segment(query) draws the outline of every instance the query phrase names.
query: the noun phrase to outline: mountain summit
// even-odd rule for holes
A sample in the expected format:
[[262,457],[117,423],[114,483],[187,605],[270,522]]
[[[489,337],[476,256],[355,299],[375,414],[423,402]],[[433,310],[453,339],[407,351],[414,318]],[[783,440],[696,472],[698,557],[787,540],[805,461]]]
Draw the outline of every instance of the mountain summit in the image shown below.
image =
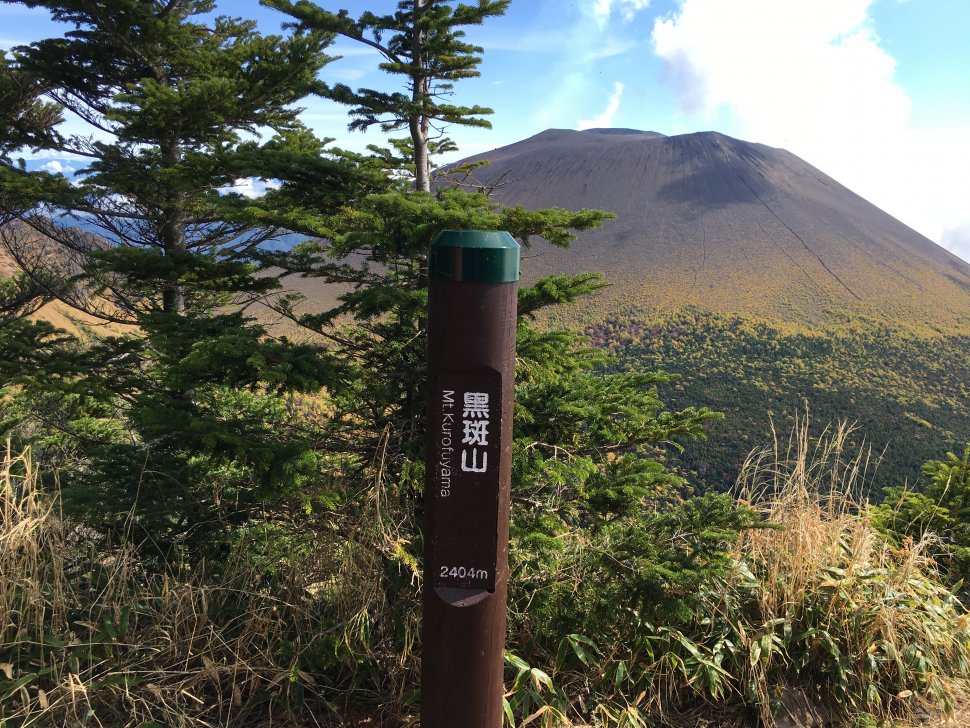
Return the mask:
[[617,220],[586,234],[568,250],[536,249],[524,267],[529,278],[558,271],[601,270],[613,285],[599,302],[609,310],[634,304],[669,309],[690,305],[806,323],[834,322],[860,317],[878,322],[949,330],[970,325],[970,266],[804,161],[784,150],[738,140],[713,131],[668,137],[657,133],[629,129],[551,130],[464,161],[489,160],[490,166],[476,170],[475,179],[487,184],[506,178],[494,195],[500,202],[535,207],[599,208],[616,213]]

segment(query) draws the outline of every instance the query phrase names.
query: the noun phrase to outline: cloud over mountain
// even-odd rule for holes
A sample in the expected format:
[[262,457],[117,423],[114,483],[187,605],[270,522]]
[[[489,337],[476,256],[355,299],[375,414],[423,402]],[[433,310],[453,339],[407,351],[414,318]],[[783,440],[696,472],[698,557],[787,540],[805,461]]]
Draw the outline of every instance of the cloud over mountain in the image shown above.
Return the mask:
[[614,87],[606,107],[603,112],[594,118],[581,120],[577,123],[577,129],[582,130],[594,128],[607,128],[613,126],[613,120],[619,110],[625,88],[623,83],[618,81],[614,83]]
[[[665,61],[667,80],[676,86],[684,112],[712,119],[725,112],[741,130],[741,137],[789,149],[939,242],[946,228],[970,222],[964,201],[970,197],[970,181],[960,161],[970,149],[970,129],[911,129],[911,98],[895,79],[896,63],[875,31],[871,15],[872,0],[685,0],[674,13],[656,20],[651,34],[655,53]],[[912,174],[900,180],[899,169],[926,169],[926,174]]]
[[650,5],[650,0],[594,0],[593,9],[594,15],[601,18],[607,19],[614,13],[618,13],[627,22],[631,21],[637,12],[646,8]]

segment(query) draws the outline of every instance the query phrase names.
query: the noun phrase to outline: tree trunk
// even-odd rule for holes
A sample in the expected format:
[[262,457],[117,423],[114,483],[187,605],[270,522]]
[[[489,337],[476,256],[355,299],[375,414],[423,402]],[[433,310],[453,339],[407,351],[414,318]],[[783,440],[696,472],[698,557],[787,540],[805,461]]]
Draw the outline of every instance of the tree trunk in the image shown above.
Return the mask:
[[426,118],[412,118],[410,125],[411,134],[414,145],[414,157],[416,170],[415,189],[421,192],[430,192],[430,159],[428,149],[428,123]]
[[431,176],[429,146],[430,121],[424,110],[430,93],[430,79],[425,75],[424,62],[424,49],[425,37],[423,32],[418,29],[421,17],[425,10],[428,0],[414,0],[414,20],[415,30],[412,37],[412,60],[414,71],[412,77],[412,101],[414,108],[409,120],[409,127],[413,145],[416,175],[415,180],[415,190],[422,192],[430,192],[430,180]]
[[[181,194],[172,190],[166,196],[166,204],[163,209],[163,219],[160,231],[161,244],[163,252],[166,256],[176,256],[187,252],[184,230],[185,226],[185,213],[182,207]],[[174,280],[164,286],[162,293],[162,304],[164,312],[180,314],[184,313],[186,306],[184,287]],[[179,148],[177,140],[162,144],[162,153],[168,168],[174,167],[179,161]]]

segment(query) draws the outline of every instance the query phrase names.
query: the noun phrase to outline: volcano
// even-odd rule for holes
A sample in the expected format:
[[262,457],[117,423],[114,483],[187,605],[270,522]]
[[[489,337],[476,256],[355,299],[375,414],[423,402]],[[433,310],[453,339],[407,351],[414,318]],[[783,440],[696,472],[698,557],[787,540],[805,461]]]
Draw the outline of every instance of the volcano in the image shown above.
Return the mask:
[[597,230],[586,232],[567,250],[537,245],[525,253],[525,280],[556,272],[602,271],[611,285],[594,305],[598,313],[636,305],[665,311],[686,306],[805,323],[839,322],[858,319],[946,331],[970,328],[970,265],[929,240],[790,152],[709,132],[670,136],[628,129],[595,129],[580,131],[553,129],[519,142],[463,161],[491,163],[474,171],[476,183],[499,184],[493,195],[500,203],[529,207],[595,208],[615,213],[617,218]]

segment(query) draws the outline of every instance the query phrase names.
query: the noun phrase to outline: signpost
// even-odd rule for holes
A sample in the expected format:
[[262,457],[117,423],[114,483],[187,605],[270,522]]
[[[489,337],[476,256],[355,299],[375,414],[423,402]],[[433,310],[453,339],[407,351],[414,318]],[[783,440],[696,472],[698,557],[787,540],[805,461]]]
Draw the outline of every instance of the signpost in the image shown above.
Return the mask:
[[508,544],[517,288],[520,247],[507,232],[443,231],[432,244],[429,259],[429,410],[426,482],[425,557],[422,639],[422,728],[502,728],[502,702],[508,568]]

